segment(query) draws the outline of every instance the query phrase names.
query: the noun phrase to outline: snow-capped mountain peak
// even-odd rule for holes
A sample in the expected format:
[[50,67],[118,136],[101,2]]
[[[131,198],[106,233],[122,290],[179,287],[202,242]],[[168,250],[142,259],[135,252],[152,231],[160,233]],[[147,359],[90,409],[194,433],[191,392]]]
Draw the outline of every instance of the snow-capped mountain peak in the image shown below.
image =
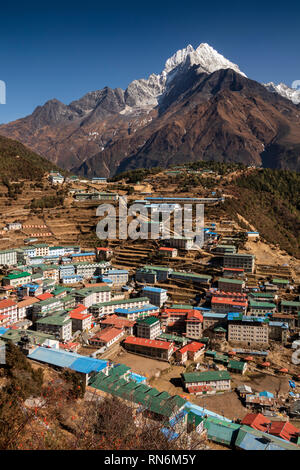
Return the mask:
[[300,102],[300,91],[299,89],[291,88],[284,84],[285,83],[280,83],[276,86],[273,82],[270,82],[264,85],[270,92],[277,93],[286,98],[290,100],[295,104],[299,104]]
[[246,76],[243,72],[241,72],[238,66],[225,58],[214,49],[206,43],[202,43],[195,49],[189,44],[186,48],[176,51],[166,62],[163,70],[159,75],[151,74],[148,79],[135,80],[130,84],[125,92],[125,96],[126,104],[132,107],[153,107],[157,105],[159,99],[166,91],[170,83],[177,74],[193,66],[198,66],[201,72],[210,73],[214,72],[220,69],[224,69],[231,68],[241,75]]

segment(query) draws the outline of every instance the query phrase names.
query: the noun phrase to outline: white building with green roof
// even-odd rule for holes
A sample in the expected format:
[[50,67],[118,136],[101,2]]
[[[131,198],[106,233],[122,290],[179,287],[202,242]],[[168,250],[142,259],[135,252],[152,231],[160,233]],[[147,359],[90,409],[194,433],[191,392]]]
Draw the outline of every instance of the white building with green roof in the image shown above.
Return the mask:
[[140,319],[136,321],[136,326],[135,324],[136,332],[136,336],[139,337],[150,339],[154,339],[158,337],[161,333],[161,328],[159,319],[156,317],[151,316],[143,319]]
[[53,336],[57,339],[63,341],[67,341],[71,340],[72,336],[72,321],[70,317],[70,314],[65,312],[66,311],[62,311],[51,315],[49,315],[43,318],[38,319],[35,324],[37,331],[45,333]]
[[20,286],[24,284],[29,283],[31,280],[31,274],[28,272],[23,271],[25,272],[14,272],[7,275],[3,277],[2,282],[3,285],[10,285],[14,287]]

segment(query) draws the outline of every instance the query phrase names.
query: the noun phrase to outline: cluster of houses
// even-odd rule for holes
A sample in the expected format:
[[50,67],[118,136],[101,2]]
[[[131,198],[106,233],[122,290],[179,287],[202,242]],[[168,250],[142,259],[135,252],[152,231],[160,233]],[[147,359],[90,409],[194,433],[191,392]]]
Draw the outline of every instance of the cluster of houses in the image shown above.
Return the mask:
[[[207,349],[212,340],[220,344],[225,342],[244,351],[266,351],[272,340],[286,345],[291,337],[300,332],[300,298],[285,295],[292,283],[289,279],[271,278],[254,288],[248,285],[247,276],[253,274],[255,267],[255,257],[250,254],[238,253],[234,245],[217,244],[213,226],[205,235],[212,245],[211,252],[223,261],[221,275],[174,270],[170,264],[162,265],[147,264],[136,269],[134,274],[126,269],[112,265],[113,249],[101,247],[85,251],[79,246],[50,246],[45,243],[31,243],[19,248],[0,251],[1,284],[0,289],[0,342],[13,341],[33,360],[59,367],[63,364],[86,375],[87,384],[98,390],[132,400],[152,413],[173,419],[182,415],[187,428],[205,432],[212,441],[222,428],[227,438],[226,444],[240,448],[248,442],[260,440],[257,433],[270,434],[270,427],[257,429],[246,423],[232,423],[217,416],[205,416],[187,408],[192,405],[182,398],[151,389],[142,378],[125,367],[116,367],[107,361],[78,355],[79,348],[85,345],[93,346],[99,354],[121,347],[131,353],[147,358],[181,364],[196,363],[202,357],[211,358],[214,367],[182,374],[182,385],[186,393],[196,395],[211,395],[231,391],[231,373],[245,374],[248,360],[237,360],[232,356]],[[173,285],[191,285],[201,293],[194,305],[173,303],[167,287],[169,283]],[[170,240],[157,250],[165,258],[176,258],[179,250],[189,250],[193,239],[183,238]],[[272,398],[246,393],[244,397],[245,403],[250,409],[272,402]],[[264,448],[276,448],[282,435],[274,433]],[[176,204],[178,200],[171,199],[165,203]],[[160,202],[154,199],[151,204]]]
[[[290,334],[298,330],[300,318],[300,299],[286,300],[281,298],[290,280],[273,278],[268,284],[274,285],[274,292],[266,292],[263,285],[254,289],[248,288],[244,273],[253,269],[253,255],[243,255],[235,259],[235,266],[223,265],[222,277],[214,278],[210,275],[176,270],[169,266],[147,265],[137,269],[133,277],[127,269],[119,269],[111,265],[112,249],[100,247],[94,250],[83,250],[78,246],[50,246],[44,242],[0,251],[0,265],[3,269],[0,290],[0,327],[9,329],[27,325],[31,330],[51,335],[63,342],[71,341],[74,333],[86,330],[89,334],[89,342],[107,348],[119,342],[131,352],[161,360],[169,361],[173,359],[180,363],[195,360],[203,353],[206,338],[228,341],[231,345],[247,348],[267,349],[271,339],[286,344]],[[167,288],[161,288],[155,284],[191,283],[205,292],[197,306],[172,304]],[[99,331],[92,337],[91,332],[96,325]],[[237,252],[223,257],[236,256]]]

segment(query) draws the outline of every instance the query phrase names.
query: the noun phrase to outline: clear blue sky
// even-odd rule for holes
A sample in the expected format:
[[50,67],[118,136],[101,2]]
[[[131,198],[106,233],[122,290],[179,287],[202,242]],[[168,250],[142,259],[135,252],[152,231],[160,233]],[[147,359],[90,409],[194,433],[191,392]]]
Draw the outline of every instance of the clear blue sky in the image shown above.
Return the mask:
[[238,64],[249,77],[262,82],[284,82],[290,86],[293,80],[300,79],[300,4],[295,1],[277,3],[273,1],[265,1],[246,3],[242,1],[223,2],[208,0],[204,2],[193,0],[178,1],[160,0],[117,2],[84,0],[80,3],[54,0],[47,6],[41,6],[41,2],[29,2],[8,2],[1,5],[0,50],[0,80],[5,80],[7,87],[7,104],[0,106],[0,123],[11,121],[31,113],[35,107],[54,97],[66,103],[78,98],[87,92],[107,86],[125,88],[132,79],[146,77],[153,72],[158,73],[162,70],[165,60],[177,50],[191,43],[195,48],[202,42],[207,42],[227,58]]

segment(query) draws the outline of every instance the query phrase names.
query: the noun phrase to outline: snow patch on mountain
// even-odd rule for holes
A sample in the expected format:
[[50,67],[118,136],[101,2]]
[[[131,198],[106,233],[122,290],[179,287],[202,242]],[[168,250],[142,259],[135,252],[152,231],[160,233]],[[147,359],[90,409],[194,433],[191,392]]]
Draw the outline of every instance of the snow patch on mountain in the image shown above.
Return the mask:
[[286,98],[290,100],[295,104],[299,104],[300,102],[300,91],[299,89],[291,88],[284,84],[285,83],[280,83],[276,86],[273,82],[270,82],[264,85],[270,92],[277,93]]

